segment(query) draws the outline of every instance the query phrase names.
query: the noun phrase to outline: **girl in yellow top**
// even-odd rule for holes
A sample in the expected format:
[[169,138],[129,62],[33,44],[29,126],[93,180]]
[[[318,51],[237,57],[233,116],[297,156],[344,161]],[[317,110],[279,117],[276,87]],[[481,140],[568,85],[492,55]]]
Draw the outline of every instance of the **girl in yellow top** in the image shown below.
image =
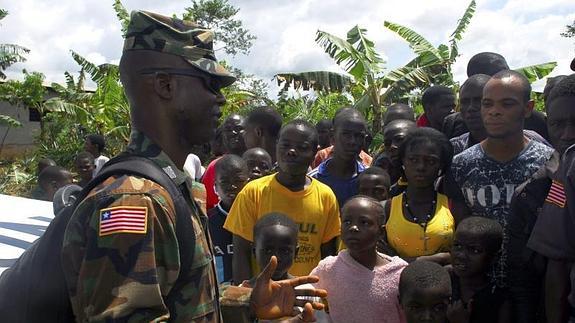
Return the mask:
[[453,217],[449,209],[447,197],[435,191],[435,183],[438,178],[449,169],[453,155],[453,149],[448,139],[440,132],[432,128],[423,127],[411,130],[399,150],[399,154],[402,164],[402,177],[407,180],[407,187],[404,192],[388,201],[386,209],[386,231],[385,244],[403,259],[410,260],[424,256],[429,260],[444,263],[448,262],[449,256],[448,252],[452,243],[455,225]]

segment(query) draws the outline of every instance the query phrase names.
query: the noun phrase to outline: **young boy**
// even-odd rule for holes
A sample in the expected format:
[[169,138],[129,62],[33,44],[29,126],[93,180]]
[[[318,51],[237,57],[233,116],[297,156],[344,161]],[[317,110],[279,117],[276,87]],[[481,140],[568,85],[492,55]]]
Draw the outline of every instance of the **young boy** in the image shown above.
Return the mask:
[[64,186],[72,183],[73,176],[69,171],[59,166],[47,166],[39,175],[38,181],[40,186],[45,193],[41,199],[47,201],[52,201],[55,193],[58,189]]
[[[286,215],[281,213],[272,212],[259,219],[253,229],[254,243],[253,251],[259,268],[264,268],[269,263],[271,256],[276,256],[278,265],[272,276],[272,280],[276,281],[293,278],[288,271],[292,265],[298,253],[298,225]],[[327,317],[326,313],[322,311],[314,311],[316,322],[330,322]],[[243,287],[254,287],[257,277],[253,277],[252,279],[244,281],[241,285]],[[303,297],[321,303],[321,299],[315,298]],[[303,285],[299,288],[313,288],[313,285]],[[260,320],[257,322],[269,322]]]
[[224,156],[217,161],[215,166],[216,174],[215,189],[220,201],[216,206],[208,211],[209,229],[213,244],[216,263],[217,278],[220,283],[231,282],[232,276],[233,237],[231,233],[223,228],[228,213],[237,195],[248,181],[248,169],[245,162],[240,156],[229,154]]
[[84,145],[84,150],[90,153],[94,156],[94,163],[95,167],[93,173],[95,177],[97,174],[109,159],[108,157],[102,155],[105,148],[105,139],[102,135],[96,134],[89,134],[86,138]]
[[447,315],[450,323],[510,322],[509,304],[503,291],[491,282],[488,274],[493,264],[497,260],[503,238],[503,230],[500,224],[495,220],[482,217],[470,217],[465,219],[458,225],[451,253],[451,271],[452,303],[448,308]]
[[339,234],[340,223],[339,209],[335,195],[328,186],[306,175],[308,167],[317,149],[318,136],[314,126],[304,120],[294,120],[282,128],[277,146],[278,172],[249,182],[238,195],[232,206],[224,228],[234,234],[234,242],[233,273],[235,282],[241,282],[253,276],[251,271],[250,264],[253,236],[253,228],[258,219],[269,212],[282,212],[299,225],[299,240],[300,250],[289,273],[297,276],[308,275],[322,257],[334,254],[336,249],[335,239]]
[[452,292],[450,278],[448,271],[440,265],[433,262],[419,260],[413,262],[406,267],[401,274],[399,285],[399,300],[407,323],[443,323],[447,322],[447,310],[449,305]]
[[359,174],[365,170],[365,167],[357,158],[362,149],[366,136],[367,128],[366,121],[361,112],[355,109],[348,109],[336,115],[333,125],[334,143],[334,148],[332,157],[322,162],[318,167],[311,171],[308,175],[317,179],[331,188],[334,192],[337,198],[339,205],[343,206],[347,200],[358,193],[358,187],[357,183]]
[[373,166],[368,168],[358,176],[358,186],[359,194],[369,196],[381,202],[382,202],[388,199],[388,194],[390,186],[390,178],[388,174],[385,170],[377,166]]
[[[244,131],[244,117],[236,114],[230,114],[224,121],[222,125],[222,134],[223,142],[226,152],[226,153],[233,154],[240,156],[245,152],[246,148],[242,135]],[[219,200],[214,189],[215,177],[215,165],[219,159],[215,159],[209,163],[203,175],[202,180],[206,190],[206,206],[208,210],[216,206]]]
[[255,147],[247,150],[242,156],[246,163],[250,174],[250,181],[267,175],[271,172],[272,166],[272,159],[270,155],[263,148]]
[[[56,162],[53,160],[48,158],[44,158],[38,161],[36,176],[40,176],[39,175],[46,167],[51,166],[56,166]],[[33,199],[43,199],[45,194],[41,187],[38,183],[32,190],[30,193],[30,197]]]
[[316,123],[316,129],[318,133],[319,138],[318,149],[319,150],[329,147],[331,144],[331,135],[332,121],[328,119],[322,119]]
[[84,188],[93,177],[95,165],[94,164],[94,159],[93,155],[88,152],[82,152],[77,155],[75,161],[75,165],[76,171],[79,177],[78,185]]
[[[293,263],[298,251],[298,225],[286,215],[281,213],[273,212],[265,215],[259,219],[253,229],[254,242],[253,245],[253,252],[259,267],[263,268],[269,263],[271,256],[275,255],[278,261],[278,265],[272,277],[272,279],[277,281],[292,278],[288,271]],[[246,287],[254,287],[256,276],[248,281],[245,281],[241,284]]]

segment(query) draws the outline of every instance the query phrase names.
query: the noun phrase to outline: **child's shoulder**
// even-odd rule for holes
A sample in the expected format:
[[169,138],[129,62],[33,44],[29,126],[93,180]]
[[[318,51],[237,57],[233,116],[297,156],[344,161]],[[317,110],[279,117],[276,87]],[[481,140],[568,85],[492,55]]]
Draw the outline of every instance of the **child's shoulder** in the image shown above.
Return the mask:
[[378,255],[386,260],[387,260],[387,264],[381,267],[381,270],[388,272],[391,271],[396,271],[401,272],[408,264],[406,261],[401,258],[397,256],[390,256],[382,253],[378,253]]
[[331,270],[336,262],[338,258],[338,256],[328,256],[320,261],[317,266],[313,269],[312,274],[314,275],[318,275],[324,272],[327,272]]

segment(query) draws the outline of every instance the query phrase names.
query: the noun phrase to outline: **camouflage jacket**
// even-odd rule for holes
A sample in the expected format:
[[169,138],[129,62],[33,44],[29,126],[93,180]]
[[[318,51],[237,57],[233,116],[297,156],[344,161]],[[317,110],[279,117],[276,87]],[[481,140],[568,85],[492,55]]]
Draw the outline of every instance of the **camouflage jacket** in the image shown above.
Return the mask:
[[[192,264],[185,275],[181,274],[179,249],[175,226],[176,222],[174,205],[168,192],[158,184],[147,179],[124,175],[107,179],[92,191],[78,206],[71,218],[65,233],[62,255],[63,266],[73,309],[77,321],[113,321],[156,322],[166,321],[189,322],[222,322],[220,306],[224,307],[224,313],[233,313],[235,322],[248,320],[249,290],[221,289],[219,301],[209,233],[202,224],[207,223],[205,215],[193,202],[188,203],[194,211],[192,215],[195,239],[195,246]],[[134,131],[127,150],[149,158],[158,164],[179,187],[186,186],[189,192],[193,191],[191,180],[180,171],[162,150],[140,132]]]

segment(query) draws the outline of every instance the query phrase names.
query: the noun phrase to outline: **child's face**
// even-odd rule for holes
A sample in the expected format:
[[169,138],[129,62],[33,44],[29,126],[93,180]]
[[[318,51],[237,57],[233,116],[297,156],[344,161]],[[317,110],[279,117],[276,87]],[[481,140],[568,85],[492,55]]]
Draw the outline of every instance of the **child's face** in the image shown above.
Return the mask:
[[370,196],[379,201],[387,200],[389,187],[386,184],[386,182],[383,176],[375,174],[370,174],[368,175],[361,175],[359,182],[359,194],[364,195]]
[[240,169],[231,169],[224,172],[216,174],[216,180],[215,185],[216,191],[221,201],[225,206],[230,207],[238,194],[248,181],[248,177],[246,173]]
[[416,288],[401,293],[400,302],[406,318],[407,323],[417,323],[421,322],[430,323],[443,323],[447,322],[446,316],[451,294],[450,286],[435,286],[437,287],[423,288]]
[[255,237],[254,251],[256,259],[260,268],[264,268],[269,262],[270,258],[274,255],[277,257],[278,263],[276,270],[272,276],[272,279],[277,280],[285,279],[288,271],[292,265],[297,252],[297,233],[291,228],[281,225],[272,225],[261,229],[258,236]]
[[363,121],[355,119],[350,119],[346,120],[342,120],[338,125],[334,133],[334,154],[337,154],[349,160],[356,159],[362,148],[365,142],[366,134],[366,126]]
[[422,144],[416,146],[408,147],[403,158],[404,173],[409,185],[422,188],[425,187],[432,186],[439,175],[439,172],[441,168],[440,158],[441,154],[439,148],[430,144]]
[[382,232],[382,228],[378,219],[382,215],[378,214],[377,209],[372,202],[365,199],[356,199],[347,204],[342,210],[342,216],[341,237],[350,252],[354,253],[371,249],[375,249],[376,244]]
[[460,277],[471,277],[479,275],[484,275],[489,268],[493,255],[487,250],[485,245],[478,236],[461,230],[457,230],[451,251],[452,267],[456,275]]
[[254,152],[244,157],[249,171],[250,172],[249,176],[250,180],[253,180],[267,175],[270,173],[272,166],[272,162],[270,157],[268,154],[261,152]]
[[300,175],[305,176],[318,148],[312,144],[312,138],[313,134],[311,130],[303,126],[299,125],[295,126],[291,125],[281,131],[279,140],[276,148],[277,154],[278,164],[280,171],[288,174],[294,176]]
[[85,158],[86,159],[81,159],[76,161],[75,166],[77,171],[80,178],[84,180],[88,180],[92,179],[94,167],[93,161],[90,160]]

